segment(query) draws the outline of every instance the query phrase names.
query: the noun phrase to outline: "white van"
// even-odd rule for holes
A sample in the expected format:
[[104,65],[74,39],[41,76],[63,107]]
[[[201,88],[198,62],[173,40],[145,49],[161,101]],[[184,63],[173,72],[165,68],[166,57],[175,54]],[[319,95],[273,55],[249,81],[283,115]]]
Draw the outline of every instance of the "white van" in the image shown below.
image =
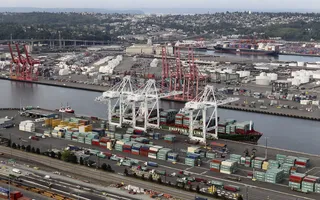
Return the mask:
[[49,179],[52,178],[48,175],[45,175],[44,178],[45,179]]
[[11,170],[15,173],[21,174],[21,171],[18,169],[14,168]]

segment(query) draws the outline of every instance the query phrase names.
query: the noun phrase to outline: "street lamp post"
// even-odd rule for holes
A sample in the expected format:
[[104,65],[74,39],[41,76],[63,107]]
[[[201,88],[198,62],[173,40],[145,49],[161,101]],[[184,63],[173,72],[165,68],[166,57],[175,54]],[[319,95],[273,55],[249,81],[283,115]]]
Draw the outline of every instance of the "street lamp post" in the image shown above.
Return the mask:
[[265,157],[267,160],[268,148],[268,137],[265,137],[265,143],[266,141],[265,148]]

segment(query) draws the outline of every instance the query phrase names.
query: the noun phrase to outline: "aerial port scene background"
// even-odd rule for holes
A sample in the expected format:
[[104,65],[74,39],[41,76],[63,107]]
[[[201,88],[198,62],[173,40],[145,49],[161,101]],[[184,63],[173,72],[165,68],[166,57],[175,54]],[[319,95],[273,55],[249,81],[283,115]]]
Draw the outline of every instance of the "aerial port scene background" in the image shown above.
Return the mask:
[[0,199],[19,200],[147,200],[151,199],[166,200],[320,200],[320,127],[320,3],[311,0],[301,1],[283,1],[283,5],[273,0],[254,2],[247,0],[214,1],[149,1],[143,0],[132,2],[127,0],[111,1],[94,0],[89,3],[81,0],[46,2],[32,0],[27,2],[18,0],[4,3],[0,10]]

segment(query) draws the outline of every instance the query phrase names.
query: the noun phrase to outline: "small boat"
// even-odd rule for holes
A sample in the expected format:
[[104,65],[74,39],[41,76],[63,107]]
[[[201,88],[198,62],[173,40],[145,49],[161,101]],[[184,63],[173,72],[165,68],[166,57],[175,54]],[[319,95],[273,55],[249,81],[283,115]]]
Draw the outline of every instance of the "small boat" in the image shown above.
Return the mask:
[[67,102],[67,105],[65,109],[65,112],[68,113],[74,113],[74,111],[68,104]]
[[63,107],[62,103],[60,109],[57,109],[58,111],[64,113],[66,111],[64,105]]

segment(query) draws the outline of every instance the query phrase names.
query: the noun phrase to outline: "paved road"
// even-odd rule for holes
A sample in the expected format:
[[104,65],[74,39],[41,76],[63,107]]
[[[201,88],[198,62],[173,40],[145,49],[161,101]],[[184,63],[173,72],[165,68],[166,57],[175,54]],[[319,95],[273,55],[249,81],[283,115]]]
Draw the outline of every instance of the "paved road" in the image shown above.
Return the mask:
[[[187,200],[192,200],[194,197],[194,193],[185,192],[181,193],[182,192],[164,186],[134,179],[131,178],[110,173],[103,173],[102,171],[98,171],[94,169],[65,162],[56,160],[54,160],[51,158],[34,154],[29,154],[28,159],[39,163],[44,165],[48,165],[57,169],[63,171],[70,173],[75,173],[75,165],[77,169],[76,173],[80,175],[85,177],[89,176],[93,179],[100,180],[100,181],[105,180],[116,182],[123,182],[129,184],[133,182],[136,186],[144,188],[150,188],[154,190],[159,192],[168,193],[176,197]],[[25,153],[17,150],[12,150],[6,147],[0,146],[0,151],[6,154],[11,154],[21,158],[25,158]]]
[[[275,189],[264,188],[265,183],[261,183],[261,186],[253,186],[245,183],[241,183],[240,185],[243,189],[244,185],[248,186],[248,190],[250,197],[249,199],[277,199],[297,200],[298,199],[319,199],[318,195],[311,195],[307,197],[300,196],[300,193],[292,194],[286,193],[287,189],[277,186],[270,184]],[[122,181],[126,183],[134,181],[131,178],[127,177],[120,176],[116,174],[107,174],[100,171],[96,171],[93,169],[81,166],[77,166],[77,173],[80,175],[87,176],[90,174],[91,178],[99,180],[108,179],[108,180],[117,182]],[[150,183],[134,179],[135,185],[140,187],[147,188],[153,187],[151,188],[157,191],[169,193],[175,196],[179,197],[183,199],[192,199],[194,196],[194,194],[185,192],[181,193],[175,189],[173,190],[166,187],[155,184],[150,185]],[[52,163],[52,159],[50,158],[33,154],[29,154],[29,159],[40,163],[46,165],[54,165],[56,169],[67,171],[65,172],[73,173],[74,165],[60,161],[54,160],[54,163]],[[17,150],[12,150],[12,155],[20,157],[25,157],[25,153]],[[1,151],[7,154],[11,154],[11,149],[4,147],[0,147]],[[213,177],[205,175],[199,177]],[[215,179],[221,180],[220,178],[216,177]],[[284,189],[285,192],[279,192]],[[233,184],[240,184],[233,182]],[[246,191],[244,188],[242,191]],[[226,182],[231,182],[230,180]]]

